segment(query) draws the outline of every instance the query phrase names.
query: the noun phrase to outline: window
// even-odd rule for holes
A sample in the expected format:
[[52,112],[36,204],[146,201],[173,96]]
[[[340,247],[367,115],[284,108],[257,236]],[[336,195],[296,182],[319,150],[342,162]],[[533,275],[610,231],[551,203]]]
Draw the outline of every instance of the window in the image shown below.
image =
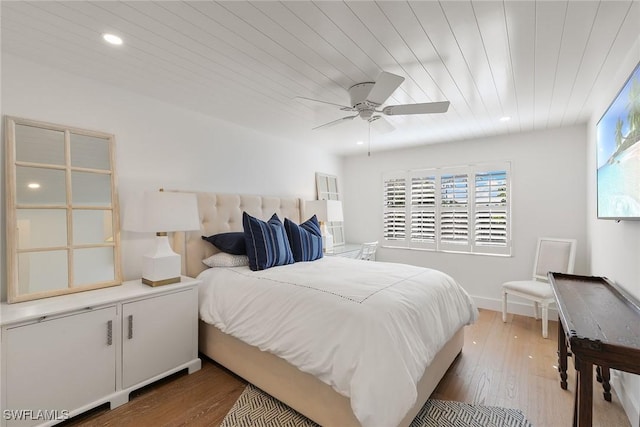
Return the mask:
[[384,199],[385,211],[383,217],[384,236],[385,240],[394,241],[404,241],[406,237],[405,227],[406,215],[406,178],[402,177],[389,177],[384,183]]
[[470,207],[469,200],[469,181],[467,173],[459,173],[457,174],[444,174],[440,176],[440,237],[439,241],[441,249],[446,249],[466,251],[470,251],[469,244],[469,211]]
[[410,190],[410,238],[413,246],[432,249],[435,248],[436,240],[436,179],[435,175],[419,171],[416,173],[411,173]]
[[509,182],[510,164],[506,162],[499,164],[488,164],[463,167],[415,170],[386,173],[383,178],[383,241],[385,246],[416,248],[444,251],[510,255],[511,244],[510,233],[510,209]]
[[479,248],[506,247],[509,245],[508,232],[508,216],[509,216],[507,192],[507,170],[497,170],[499,171],[481,172],[476,173],[475,178],[475,204],[474,227],[474,243]]

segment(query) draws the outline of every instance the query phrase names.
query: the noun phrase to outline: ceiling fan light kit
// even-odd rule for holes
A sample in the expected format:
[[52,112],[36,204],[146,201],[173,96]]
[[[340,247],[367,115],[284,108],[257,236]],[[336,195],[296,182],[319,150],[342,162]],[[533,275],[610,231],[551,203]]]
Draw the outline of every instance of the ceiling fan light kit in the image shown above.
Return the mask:
[[[328,127],[352,120],[357,116],[370,123],[383,118],[384,116],[443,113],[447,111],[450,103],[446,101],[424,103],[392,105],[378,109],[404,81],[404,77],[382,71],[375,82],[366,82],[355,84],[348,89],[351,107],[329,102],[302,97],[297,98],[340,107],[340,111],[352,112],[357,114],[343,117],[316,127],[312,130]],[[393,126],[387,120],[381,120],[387,123],[386,130],[393,130]]]

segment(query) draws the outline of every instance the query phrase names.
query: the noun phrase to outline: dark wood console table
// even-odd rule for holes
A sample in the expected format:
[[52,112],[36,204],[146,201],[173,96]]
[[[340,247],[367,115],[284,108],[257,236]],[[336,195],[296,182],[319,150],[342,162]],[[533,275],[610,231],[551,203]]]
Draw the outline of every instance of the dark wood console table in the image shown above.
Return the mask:
[[599,366],[598,380],[602,380],[605,391],[605,399],[610,400],[609,368],[636,374],[640,374],[640,304],[629,295],[606,278],[553,273],[547,274],[554,292],[559,311],[558,336],[559,371],[561,378],[561,388],[567,389],[567,345],[573,354],[576,371],[576,389],[573,425],[577,427],[590,427],[592,423],[593,365]]

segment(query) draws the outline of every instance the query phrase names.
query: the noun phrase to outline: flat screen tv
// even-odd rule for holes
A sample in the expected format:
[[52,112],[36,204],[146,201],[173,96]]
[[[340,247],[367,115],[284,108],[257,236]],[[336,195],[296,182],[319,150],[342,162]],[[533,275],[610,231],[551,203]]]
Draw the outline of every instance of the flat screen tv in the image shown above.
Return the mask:
[[640,63],[639,63],[598,123],[597,128],[597,206],[598,218],[603,219],[628,220],[640,220]]

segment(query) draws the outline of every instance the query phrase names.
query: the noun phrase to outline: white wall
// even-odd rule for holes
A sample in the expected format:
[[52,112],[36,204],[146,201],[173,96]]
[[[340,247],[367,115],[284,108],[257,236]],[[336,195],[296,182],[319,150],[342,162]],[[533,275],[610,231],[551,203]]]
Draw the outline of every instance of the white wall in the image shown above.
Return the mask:
[[[588,127],[587,170],[587,219],[589,255],[591,267],[590,274],[596,276],[606,276],[625,289],[640,301],[640,221],[622,221],[618,223],[612,220],[597,220],[596,179],[596,123],[604,113],[640,59],[640,36],[624,63],[620,65],[618,74],[611,77],[609,87],[597,94],[597,106]],[[633,427],[640,427],[640,376],[623,373],[617,375],[614,371],[613,384],[621,400]]]
[[[346,157],[343,162],[345,226],[347,241],[356,242],[380,240],[382,226],[382,173],[388,171],[468,164],[498,160],[511,162],[513,257],[502,257],[384,248],[379,249],[377,260],[401,262],[439,269],[452,275],[476,300],[479,306],[496,310],[500,310],[501,284],[506,281],[531,278],[536,244],[538,236],[575,238],[578,242],[575,272],[584,274],[588,272],[586,244],[586,186],[585,182],[586,150],[586,126],[580,125],[574,127],[425,146],[419,148],[372,153],[371,157],[363,156]],[[510,311],[533,315],[530,306],[510,304]]]
[[[2,53],[2,113],[9,115],[111,133],[116,136],[116,168],[122,210],[127,199],[141,190],[161,188],[301,197],[307,199],[315,199],[315,171],[338,175],[340,163],[337,158],[307,146],[300,142],[283,141],[254,131],[150,98],[46,67]],[[140,239],[125,231],[122,235],[123,269],[125,280],[141,276],[141,255],[149,249],[153,239]],[[2,300],[6,299],[6,275],[2,273]],[[4,207],[2,213],[2,240],[5,241]],[[2,198],[4,201],[4,161],[2,161]]]

